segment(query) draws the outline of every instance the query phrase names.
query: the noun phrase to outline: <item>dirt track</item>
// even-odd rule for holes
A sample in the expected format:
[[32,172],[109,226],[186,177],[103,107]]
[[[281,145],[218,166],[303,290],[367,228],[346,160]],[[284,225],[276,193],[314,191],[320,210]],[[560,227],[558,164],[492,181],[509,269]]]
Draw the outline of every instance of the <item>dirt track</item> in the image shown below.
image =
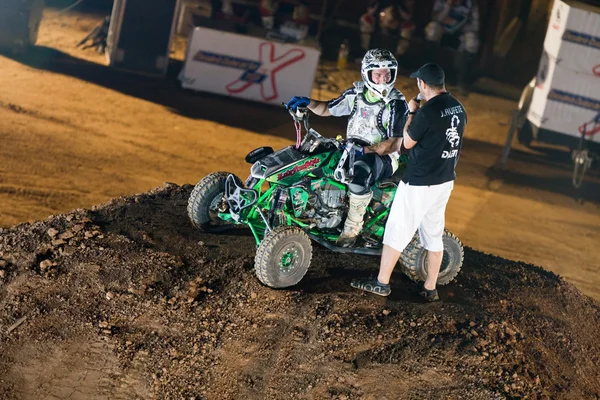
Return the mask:
[[3,283],[0,317],[0,397],[10,399],[64,398],[75,399],[120,398],[190,398],[205,399],[244,398],[387,399],[505,398],[600,399],[600,305],[552,273],[533,266],[513,262],[468,249],[459,283],[446,286],[440,290],[443,302],[424,305],[413,292],[414,286],[405,276],[394,276],[391,296],[386,299],[359,292],[349,287],[350,278],[375,271],[378,262],[375,258],[337,255],[316,246],[310,272],[294,290],[271,290],[261,285],[253,274],[254,240],[248,231],[216,236],[195,232],[187,222],[186,201],[192,186],[168,185],[150,193],[114,200],[91,211],[82,210],[0,232]]
[[192,187],[167,186],[150,193],[112,201],[90,212],[83,210],[3,231],[0,235],[0,256],[3,261],[0,357],[0,397],[18,399],[55,397],[76,399],[113,398],[362,398],[471,398],[484,399],[512,397],[584,399],[600,398],[600,332],[600,306],[552,273],[468,249],[459,283],[441,288],[442,303],[424,304],[412,293],[414,286],[405,276],[394,276],[391,296],[386,299],[359,293],[347,284],[352,277],[375,271],[378,262],[375,258],[337,255],[316,247],[312,269],[297,288],[277,291],[261,286],[253,274],[254,239],[247,231],[220,236],[196,233],[187,222],[186,201]]
[[[80,207],[91,207],[116,196],[144,192],[165,182],[194,183],[206,174],[226,168],[242,177],[248,175],[248,165],[242,161],[247,152],[262,144],[279,148],[294,141],[293,127],[287,113],[274,107],[181,90],[176,79],[186,42],[180,37],[175,44],[174,62],[167,80],[146,79],[106,69],[104,57],[91,50],[80,50],[74,46],[103,17],[72,13],[59,14],[47,9],[40,31],[39,48],[27,57],[16,59],[0,56],[0,141],[0,226],[9,226],[25,221],[32,221]],[[600,178],[597,173],[590,175],[581,192],[577,194],[570,185],[570,159],[566,153],[541,147],[534,152],[517,146],[511,155],[506,172],[502,176],[490,177],[489,170],[500,154],[514,102],[474,93],[463,101],[469,113],[464,153],[459,164],[457,185],[449,205],[447,224],[467,245],[485,252],[542,266],[562,275],[588,295],[600,300]],[[323,134],[334,135],[344,130],[344,121],[331,118],[313,118],[313,124]],[[354,70],[329,75],[342,90],[359,76]],[[398,80],[399,88],[408,95],[415,95],[414,82],[402,76]],[[314,97],[331,98],[339,93],[314,90]],[[574,197],[581,197],[585,202],[581,205]]]
[[[552,148],[515,149],[504,175],[490,175],[490,169],[500,152],[513,102],[475,94],[463,100],[470,114],[467,138],[447,216],[447,225],[468,247],[459,281],[441,289],[442,303],[425,305],[412,294],[413,284],[401,275],[393,278],[393,294],[388,300],[360,294],[349,287],[350,278],[376,271],[377,259],[340,256],[316,247],[312,270],[294,290],[274,291],[261,286],[253,275],[254,240],[244,231],[216,237],[193,231],[185,215],[185,204],[193,183],[210,172],[226,169],[245,178],[249,166],[241,161],[248,151],[262,144],[279,148],[293,141],[293,128],[286,113],[272,107],[180,90],[175,79],[177,63],[166,81],[141,78],[109,70],[100,55],[73,47],[101,17],[47,11],[42,25],[39,47],[26,58],[0,57],[0,226],[11,227],[0,231],[0,398],[197,398],[517,398],[600,399],[599,304],[579,291],[600,300],[600,177],[593,173],[574,199],[568,156]],[[343,130],[343,121],[313,118],[319,132],[335,134]],[[344,89],[357,75],[352,71],[331,74],[335,82]],[[401,77],[398,86],[409,95],[415,93],[412,81]],[[138,196],[166,181],[179,183]],[[315,90],[314,97],[329,98],[337,93]],[[90,211],[82,210],[124,195]],[[540,268],[506,259],[519,260],[545,267]],[[174,57],[181,58],[181,39]],[[376,380],[387,373],[385,385]]]

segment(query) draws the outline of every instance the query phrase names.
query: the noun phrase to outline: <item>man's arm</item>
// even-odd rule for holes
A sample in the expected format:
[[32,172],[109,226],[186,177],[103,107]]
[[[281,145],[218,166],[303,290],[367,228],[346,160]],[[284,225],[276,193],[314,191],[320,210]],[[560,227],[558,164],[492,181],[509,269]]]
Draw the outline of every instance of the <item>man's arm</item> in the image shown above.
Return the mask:
[[325,117],[330,116],[332,115],[330,111],[328,106],[329,102],[327,101],[321,101],[310,99],[310,103],[308,107],[311,111],[317,115]]
[[[420,101],[417,101],[417,98],[412,98],[408,103],[408,111],[409,109],[408,117],[404,126],[403,135],[403,144],[406,149],[410,149],[414,147],[417,143],[421,136],[422,135],[416,135],[416,141],[413,137],[409,133],[409,129],[412,123],[414,118],[420,107]],[[421,131],[423,123],[423,115],[419,114],[417,124],[417,131]]]
[[406,149],[410,149],[416,145],[417,141],[413,140],[410,136],[408,132],[408,129],[411,123],[412,123],[413,117],[414,114],[409,114],[404,128],[403,144]]

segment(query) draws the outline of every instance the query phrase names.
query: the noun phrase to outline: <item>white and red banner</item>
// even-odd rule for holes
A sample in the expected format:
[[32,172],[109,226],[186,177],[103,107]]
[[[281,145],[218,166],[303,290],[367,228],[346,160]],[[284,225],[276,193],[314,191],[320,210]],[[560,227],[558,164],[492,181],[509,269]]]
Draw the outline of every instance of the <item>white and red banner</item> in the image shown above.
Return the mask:
[[562,67],[587,73],[591,73],[589,66],[595,61],[600,62],[600,7],[590,5],[578,2],[567,2],[560,0],[556,0],[553,7],[544,43],[544,49],[550,56],[562,63]]
[[600,143],[600,77],[563,68],[550,57],[546,55],[547,61],[540,66],[531,104],[528,113],[528,119],[537,127],[575,137],[580,137],[584,133],[589,140]]
[[528,120],[538,127],[570,136],[579,137],[583,134],[590,140],[600,143],[600,8],[581,3],[556,0],[553,7],[544,45],[544,51],[541,58],[531,105],[528,112]]
[[266,103],[277,104],[288,101],[292,96],[309,96],[312,89],[320,53],[316,48],[275,42],[260,38],[247,36],[200,27],[196,27],[190,35],[184,68],[179,77],[184,88],[232,96]]

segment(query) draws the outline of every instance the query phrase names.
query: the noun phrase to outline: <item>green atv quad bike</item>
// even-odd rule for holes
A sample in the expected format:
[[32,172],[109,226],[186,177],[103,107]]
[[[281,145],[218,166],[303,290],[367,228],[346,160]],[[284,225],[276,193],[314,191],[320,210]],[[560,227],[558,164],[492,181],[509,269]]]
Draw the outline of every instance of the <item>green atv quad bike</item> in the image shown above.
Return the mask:
[[[401,174],[397,173],[389,179],[376,183],[373,188],[373,197],[365,215],[363,228],[354,246],[347,248],[335,245],[343,227],[348,207],[347,185],[353,174],[355,144],[350,140],[325,138],[309,126],[307,108],[300,108],[295,112],[290,111],[295,123],[298,142],[275,152],[269,147],[259,147],[246,155],[246,161],[252,165],[250,175],[244,183],[235,175],[225,172],[212,173],[201,180],[194,188],[188,201],[187,211],[192,224],[204,232],[219,232],[241,224],[249,227],[256,241],[255,272],[261,283],[273,288],[283,288],[295,285],[303,278],[310,266],[312,254],[311,240],[335,252],[377,256],[381,254],[384,228]],[[456,277],[463,263],[464,251],[462,242],[446,229],[443,236],[444,249],[443,260],[438,280],[439,285],[447,284]],[[414,281],[425,281],[427,274],[426,252],[416,234],[401,256],[399,262],[404,273]],[[302,140],[302,123],[306,133]]]

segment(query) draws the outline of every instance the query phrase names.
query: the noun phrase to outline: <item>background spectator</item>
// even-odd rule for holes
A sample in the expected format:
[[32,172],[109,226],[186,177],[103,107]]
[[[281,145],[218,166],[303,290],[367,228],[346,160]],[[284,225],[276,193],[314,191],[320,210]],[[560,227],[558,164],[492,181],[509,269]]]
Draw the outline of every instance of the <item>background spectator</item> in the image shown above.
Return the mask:
[[375,20],[379,5],[379,1],[371,1],[368,5],[365,13],[361,16],[359,20],[360,38],[360,43],[363,54],[370,48],[370,44],[372,35],[375,29],[376,20]]
[[382,34],[391,36],[398,41],[395,47],[395,55],[399,58],[407,52],[415,27],[413,20],[415,0],[397,0],[383,9],[379,15],[379,24]]
[[[436,0],[433,7],[432,21],[428,23],[425,29],[425,37],[428,41],[444,44],[457,49],[458,53],[454,57],[457,82],[460,91],[464,93],[468,92],[468,82],[471,77],[471,64],[479,50],[479,10],[476,0]],[[432,56],[438,53],[433,47]]]

